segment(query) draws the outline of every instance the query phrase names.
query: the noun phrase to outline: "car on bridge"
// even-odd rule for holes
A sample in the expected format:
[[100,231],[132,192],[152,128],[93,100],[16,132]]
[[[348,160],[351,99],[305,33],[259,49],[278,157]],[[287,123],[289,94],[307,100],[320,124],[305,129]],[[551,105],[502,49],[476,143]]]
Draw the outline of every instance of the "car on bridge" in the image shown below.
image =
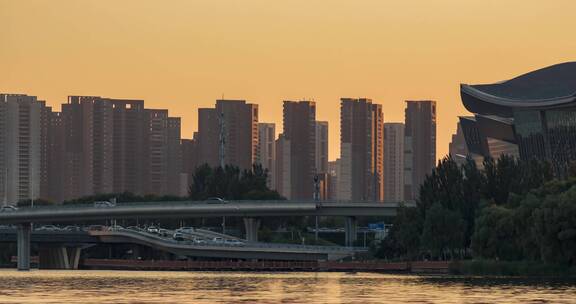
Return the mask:
[[221,198],[217,197],[210,197],[206,199],[206,200],[208,204],[214,204],[227,203],[229,202]]
[[235,239],[227,239],[223,242],[227,245],[238,246],[244,246],[245,244],[245,243],[239,240]]
[[151,226],[146,229],[146,231],[149,233],[158,234],[160,231],[159,227]]
[[37,231],[61,231],[62,229],[54,225],[44,225],[35,229]]
[[186,233],[189,234],[194,233],[195,229],[192,227],[183,227],[176,229],[176,232]]
[[177,241],[184,241],[185,239],[183,233],[179,232],[175,232],[173,235],[173,239]]
[[224,238],[220,237],[214,237],[211,241],[212,243],[221,244],[225,243],[225,242]]
[[82,228],[79,226],[67,226],[62,229],[62,230],[66,231],[70,231],[77,232],[82,231]]
[[13,205],[5,205],[0,208],[0,212],[8,212],[17,211],[18,209],[19,208]]
[[115,207],[116,205],[116,203],[115,202],[105,201],[98,201],[94,202],[94,207],[97,208],[106,208]]
[[109,227],[102,225],[92,225],[88,227],[87,226],[87,231],[108,231],[109,229]]
[[199,245],[206,244],[207,244],[207,241],[201,238],[194,238],[193,241],[195,244],[201,244]]

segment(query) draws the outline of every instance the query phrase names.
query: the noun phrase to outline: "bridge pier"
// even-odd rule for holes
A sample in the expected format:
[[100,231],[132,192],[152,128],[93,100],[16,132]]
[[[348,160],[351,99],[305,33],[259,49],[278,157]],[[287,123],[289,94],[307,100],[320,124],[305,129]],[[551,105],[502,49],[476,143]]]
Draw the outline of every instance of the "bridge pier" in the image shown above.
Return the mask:
[[349,216],[345,218],[345,246],[350,247],[354,246],[354,244],[357,239],[357,221],[356,217]]
[[31,223],[23,223],[18,225],[17,230],[17,269],[20,271],[26,271],[30,270],[30,257],[31,235]]
[[244,218],[243,221],[244,221],[245,229],[246,234],[245,239],[250,242],[257,242],[258,240],[258,231],[261,223],[260,219],[256,218]]
[[40,247],[39,252],[39,269],[77,269],[79,264],[81,248],[77,247],[70,247],[58,246],[54,247],[50,246],[51,247]]
[[41,247],[39,250],[39,269],[69,269],[69,263],[67,251],[65,247]]
[[73,248],[68,248],[68,251],[69,269],[74,269],[74,270],[78,269],[80,258],[81,251],[82,249],[78,247],[71,247]]

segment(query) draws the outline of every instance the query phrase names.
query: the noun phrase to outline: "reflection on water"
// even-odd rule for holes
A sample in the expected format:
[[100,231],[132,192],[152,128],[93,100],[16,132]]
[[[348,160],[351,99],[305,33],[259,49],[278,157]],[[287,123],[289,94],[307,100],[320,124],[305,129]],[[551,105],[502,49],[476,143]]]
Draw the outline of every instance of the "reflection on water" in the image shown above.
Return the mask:
[[362,273],[356,274],[334,273],[280,273],[226,272],[132,272],[110,271],[42,271],[18,272],[11,270],[0,270],[0,303],[210,303],[397,303],[401,302],[422,303],[576,303],[576,280],[501,278],[427,277]]

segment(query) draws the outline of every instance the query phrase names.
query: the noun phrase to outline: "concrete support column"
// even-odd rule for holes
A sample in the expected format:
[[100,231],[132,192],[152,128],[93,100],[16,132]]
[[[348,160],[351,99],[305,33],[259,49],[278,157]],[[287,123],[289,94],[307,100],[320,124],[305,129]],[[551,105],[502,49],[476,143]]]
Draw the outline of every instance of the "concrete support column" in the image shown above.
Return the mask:
[[260,219],[254,218],[244,218],[243,220],[244,222],[246,235],[245,239],[250,242],[257,242],[258,240],[258,231],[261,223]]
[[17,269],[20,271],[26,271],[30,270],[30,257],[31,235],[31,224],[29,223],[18,224],[17,231]]
[[80,258],[81,252],[81,248],[77,247],[71,247],[73,248],[68,248],[69,268],[70,267],[69,269],[74,269],[74,270],[78,269]]
[[39,248],[39,269],[70,269],[68,253],[66,248],[62,246],[56,247],[43,247]]
[[350,216],[345,218],[345,245],[348,247],[352,247],[357,239],[357,219],[354,217]]
[[67,248],[63,246],[50,246],[46,247],[39,247],[39,269],[77,269],[79,263],[81,248],[73,247]]

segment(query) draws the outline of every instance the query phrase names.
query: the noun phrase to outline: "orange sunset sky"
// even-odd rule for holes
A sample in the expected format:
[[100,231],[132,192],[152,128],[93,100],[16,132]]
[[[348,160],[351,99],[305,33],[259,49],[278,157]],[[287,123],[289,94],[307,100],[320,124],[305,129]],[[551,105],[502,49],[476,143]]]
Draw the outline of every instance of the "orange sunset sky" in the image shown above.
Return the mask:
[[56,0],[52,1],[0,0],[0,92],[36,95],[58,109],[68,95],[94,95],[118,98],[144,98],[147,108],[169,108],[171,116],[181,116],[183,121],[182,137],[190,138],[197,127],[197,108],[212,106],[217,98],[244,99],[260,104],[260,122],[277,122],[277,130],[281,132],[282,100],[307,98],[317,101],[317,119],[330,121],[330,159],[339,158],[339,97],[367,97],[383,105],[385,122],[404,121],[404,99],[435,99],[438,103],[438,157],[445,155],[459,115],[466,114],[459,97],[459,83],[489,83],[507,79],[532,70],[576,58],[576,1],[572,0],[348,0],[252,0],[96,1]]

